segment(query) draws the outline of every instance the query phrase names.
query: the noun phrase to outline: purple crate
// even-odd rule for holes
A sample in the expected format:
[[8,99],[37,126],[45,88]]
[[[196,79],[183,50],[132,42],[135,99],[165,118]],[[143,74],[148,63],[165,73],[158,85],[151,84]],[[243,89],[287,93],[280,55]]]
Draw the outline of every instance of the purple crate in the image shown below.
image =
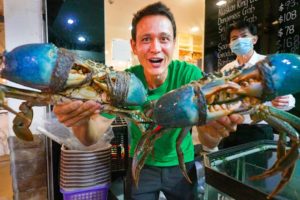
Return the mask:
[[103,184],[101,185],[95,186],[87,188],[79,189],[72,190],[68,191],[61,188],[60,191],[63,194],[64,200],[107,200],[107,197],[110,184]]

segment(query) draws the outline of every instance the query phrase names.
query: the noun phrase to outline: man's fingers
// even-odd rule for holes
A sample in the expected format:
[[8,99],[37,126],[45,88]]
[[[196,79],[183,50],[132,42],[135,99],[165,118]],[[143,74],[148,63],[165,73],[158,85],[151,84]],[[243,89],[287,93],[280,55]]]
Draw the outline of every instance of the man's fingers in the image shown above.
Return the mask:
[[232,123],[229,118],[228,116],[224,116],[217,120],[228,132],[228,133],[234,131],[234,129],[232,127]]
[[212,125],[206,124],[208,125],[199,126],[198,129],[200,132],[200,134],[207,134],[213,138],[219,138],[219,136],[217,132],[215,130]]
[[244,116],[239,114],[231,114],[233,115],[229,115],[229,117],[232,123],[239,124],[243,123],[244,121]]
[[55,106],[53,111],[56,115],[59,121],[69,127],[82,122],[83,121],[88,121],[89,117],[94,114],[100,112],[101,106],[101,105],[93,101],[81,102],[83,101],[74,101],[74,102],[58,105]]
[[77,110],[73,112],[68,115],[67,115],[60,119],[66,126],[72,126],[74,124],[79,123],[77,122],[85,118],[89,118],[92,115],[97,111],[98,107],[85,108],[85,106],[83,106]]
[[229,136],[230,132],[230,130],[225,126],[223,124],[216,120],[217,121],[212,121],[210,124],[214,130],[213,131],[217,137],[225,137]]
[[80,107],[83,103],[82,101],[72,101],[74,102],[59,104],[54,106],[53,112],[57,115],[63,114],[67,114],[72,112]]

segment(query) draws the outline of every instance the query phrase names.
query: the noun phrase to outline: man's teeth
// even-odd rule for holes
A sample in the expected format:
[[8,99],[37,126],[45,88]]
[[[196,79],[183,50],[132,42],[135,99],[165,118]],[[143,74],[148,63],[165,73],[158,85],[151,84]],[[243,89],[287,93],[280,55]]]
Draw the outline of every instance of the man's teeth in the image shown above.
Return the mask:
[[163,59],[155,58],[154,59],[150,59],[150,62],[157,63],[161,62]]

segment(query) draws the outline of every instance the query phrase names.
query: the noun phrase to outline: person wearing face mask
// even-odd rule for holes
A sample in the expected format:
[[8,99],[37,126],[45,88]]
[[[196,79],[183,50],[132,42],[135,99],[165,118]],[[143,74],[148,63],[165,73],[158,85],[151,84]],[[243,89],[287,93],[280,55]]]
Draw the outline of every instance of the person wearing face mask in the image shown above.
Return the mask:
[[[267,56],[259,54],[254,50],[254,46],[258,40],[257,32],[257,28],[254,24],[244,21],[239,21],[234,23],[228,28],[227,33],[227,39],[231,50],[236,56],[235,60],[225,65],[220,71],[225,74],[232,69],[241,66],[245,68],[250,67]],[[244,120],[243,124],[238,125],[236,133],[231,133],[229,137],[223,139],[219,144],[219,148],[225,148],[249,142],[257,140],[268,139],[272,140],[274,137],[273,130],[271,126],[267,125],[265,121],[260,122],[254,125],[249,125],[252,121],[249,115],[244,115]],[[286,111],[292,109],[295,105],[295,98],[291,95],[284,96],[280,96],[269,102],[264,103],[269,106],[273,106]]]

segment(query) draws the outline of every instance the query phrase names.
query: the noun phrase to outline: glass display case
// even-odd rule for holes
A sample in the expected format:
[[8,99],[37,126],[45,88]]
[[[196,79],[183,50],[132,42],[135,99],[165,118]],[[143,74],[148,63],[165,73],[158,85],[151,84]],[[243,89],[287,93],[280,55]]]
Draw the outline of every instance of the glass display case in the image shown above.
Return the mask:
[[[280,173],[265,179],[252,181],[248,178],[262,173],[267,169],[268,169],[273,165],[277,158],[276,154],[277,144],[273,141],[264,141],[254,142],[213,153],[207,155],[205,159],[205,172],[206,186],[205,199],[224,199],[228,200],[235,199],[252,200],[267,199],[268,194],[270,194],[282,178]],[[293,200],[300,199],[300,160],[298,159],[294,172],[290,180],[286,185],[274,198],[280,200]]]

